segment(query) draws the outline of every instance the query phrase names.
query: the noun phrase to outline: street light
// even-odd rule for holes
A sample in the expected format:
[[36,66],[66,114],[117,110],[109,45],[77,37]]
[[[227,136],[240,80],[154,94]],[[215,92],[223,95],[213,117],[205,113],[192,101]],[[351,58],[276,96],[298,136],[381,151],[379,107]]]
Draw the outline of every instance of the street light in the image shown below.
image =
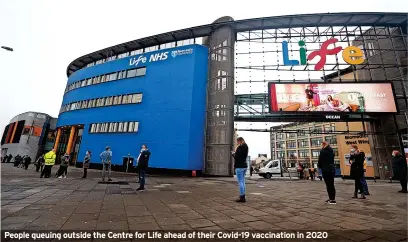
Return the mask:
[[14,51],[13,48],[5,46],[1,46],[1,48],[11,52]]

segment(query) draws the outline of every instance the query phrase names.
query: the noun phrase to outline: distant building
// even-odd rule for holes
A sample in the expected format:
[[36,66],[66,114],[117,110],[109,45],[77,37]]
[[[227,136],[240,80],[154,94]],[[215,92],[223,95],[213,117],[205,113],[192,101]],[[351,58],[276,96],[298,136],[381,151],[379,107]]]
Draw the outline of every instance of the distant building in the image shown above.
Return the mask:
[[268,160],[269,160],[266,156],[262,155],[260,157],[259,155],[257,159],[255,159],[255,165],[258,165]]
[[267,154],[258,154],[258,157],[264,156],[262,157],[267,157]]
[[286,167],[295,167],[297,162],[301,162],[307,167],[313,167],[317,168],[317,164],[322,142],[327,141],[333,149],[335,154],[335,159],[336,175],[341,175],[348,176],[350,172],[350,168],[348,160],[351,145],[356,144],[359,148],[365,152],[367,160],[367,168],[366,177],[373,177],[375,173],[374,165],[372,160],[370,143],[367,136],[361,135],[338,134],[333,132],[340,131],[363,131],[362,123],[356,122],[346,124],[345,122],[327,122],[325,123],[305,123],[301,124],[293,123],[281,126],[271,127],[271,159],[282,159]]
[[55,141],[55,131],[57,119],[47,114],[34,112],[27,112],[18,115],[11,119],[9,124],[5,127],[1,141],[1,157],[10,154],[14,157],[18,154],[21,156],[26,155],[30,156],[33,161],[42,153],[47,152],[52,149]]

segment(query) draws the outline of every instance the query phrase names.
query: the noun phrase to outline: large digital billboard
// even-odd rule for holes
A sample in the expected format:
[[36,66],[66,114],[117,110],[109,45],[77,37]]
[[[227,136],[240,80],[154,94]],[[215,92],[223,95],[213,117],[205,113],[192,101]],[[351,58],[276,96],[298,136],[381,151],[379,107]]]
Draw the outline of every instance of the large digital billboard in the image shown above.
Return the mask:
[[269,106],[270,112],[322,112],[367,113],[396,113],[397,109],[392,85],[391,83],[297,83],[291,84],[273,83],[269,83]]

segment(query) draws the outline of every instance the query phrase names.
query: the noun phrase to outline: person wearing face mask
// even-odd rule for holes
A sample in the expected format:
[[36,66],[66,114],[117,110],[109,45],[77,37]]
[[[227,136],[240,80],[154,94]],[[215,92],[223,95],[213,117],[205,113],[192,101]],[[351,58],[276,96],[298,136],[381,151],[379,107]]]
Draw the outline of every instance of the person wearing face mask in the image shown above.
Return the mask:
[[407,188],[407,164],[406,159],[402,156],[400,152],[396,150],[394,150],[392,154],[392,163],[393,173],[396,179],[400,180],[402,190],[401,190],[397,192],[404,193],[408,193]]
[[355,187],[354,194],[353,198],[358,198],[358,192],[359,190],[361,195],[360,199],[366,199],[365,194],[364,188],[362,183],[361,180],[364,175],[364,167],[365,155],[363,151],[359,150],[357,146],[353,144],[350,151],[350,155],[349,162],[351,164],[350,171],[350,175],[355,181]]
[[324,141],[322,144],[322,148],[318,159],[318,167],[322,172],[322,176],[326,185],[326,187],[329,198],[329,199],[325,201],[329,204],[336,204],[336,202],[335,198],[336,192],[334,184],[335,168],[334,163],[334,159],[335,155],[333,150],[328,143],[329,142]]
[[85,157],[84,156],[83,167],[84,171],[82,179],[83,178],[84,180],[87,176],[87,170],[89,167],[90,162],[91,158],[91,151],[87,151]]
[[139,181],[140,185],[137,191],[141,191],[145,190],[145,180],[146,172],[148,168],[148,164],[151,153],[148,149],[146,145],[142,145],[142,147],[138,158],[138,162],[137,166],[139,171]]

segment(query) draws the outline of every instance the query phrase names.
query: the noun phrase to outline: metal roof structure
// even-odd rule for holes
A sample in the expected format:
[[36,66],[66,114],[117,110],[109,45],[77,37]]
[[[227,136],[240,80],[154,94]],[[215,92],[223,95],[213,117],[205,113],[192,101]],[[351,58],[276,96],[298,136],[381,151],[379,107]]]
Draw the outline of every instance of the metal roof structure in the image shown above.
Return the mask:
[[285,28],[292,28],[308,26],[312,27],[327,26],[406,26],[408,19],[408,13],[366,12],[368,13],[335,13],[313,14],[292,15],[268,17],[240,20],[234,21],[220,22],[173,31],[131,41],[106,48],[80,57],[71,62],[67,68],[67,77],[76,71],[85,67],[92,62],[110,57],[111,54],[116,55],[139,49],[177,41],[202,37],[208,36],[216,28],[223,25],[233,25],[237,32],[266,29]]

